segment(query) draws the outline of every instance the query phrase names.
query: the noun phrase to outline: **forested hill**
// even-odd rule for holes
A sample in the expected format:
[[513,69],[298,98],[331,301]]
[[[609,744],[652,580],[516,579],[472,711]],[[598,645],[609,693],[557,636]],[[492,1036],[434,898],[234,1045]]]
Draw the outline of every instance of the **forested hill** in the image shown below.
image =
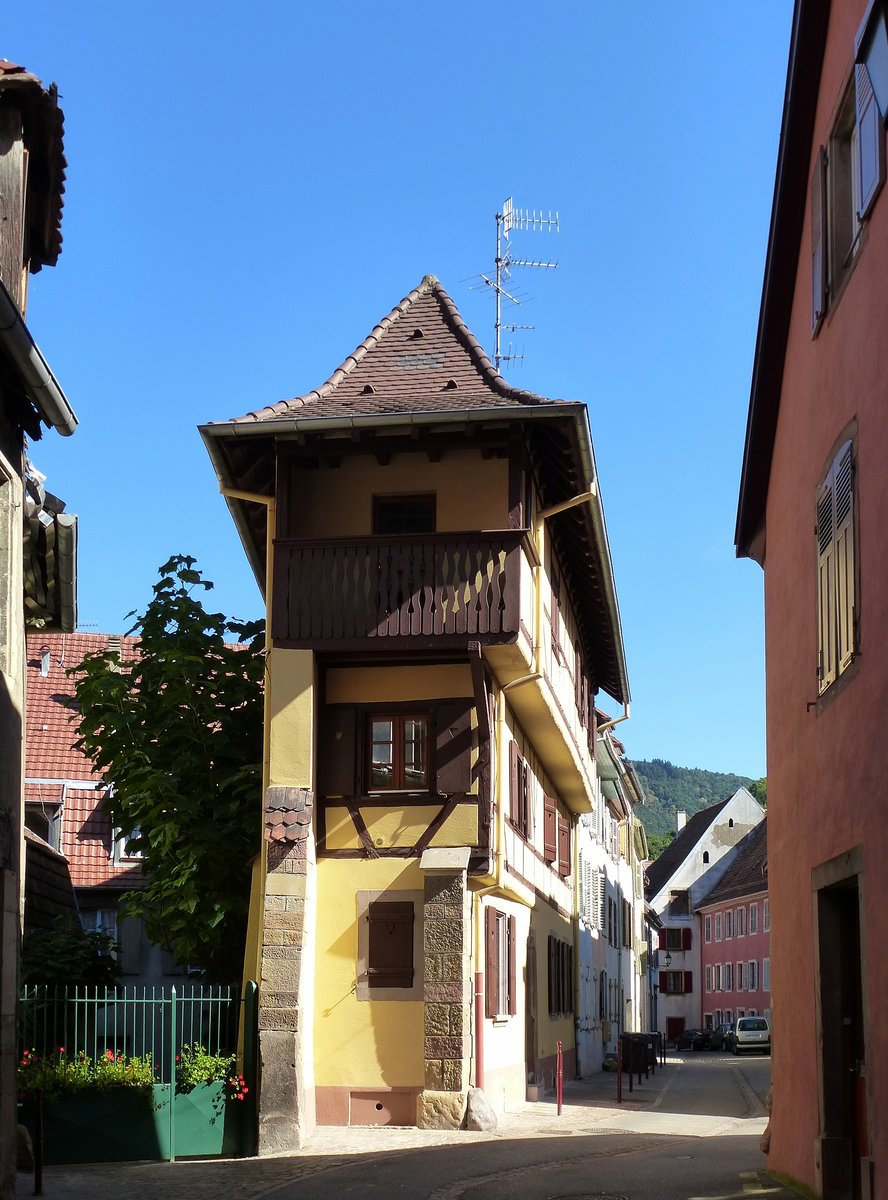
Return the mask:
[[653,858],[658,854],[657,845],[662,849],[676,829],[676,811],[685,811],[689,818],[701,809],[730,797],[741,786],[749,787],[761,802],[765,799],[759,787],[750,787],[754,783],[749,777],[694,768],[680,767],[662,759],[646,760],[632,760],[646,794],[646,804],[635,811],[643,823],[650,845]]

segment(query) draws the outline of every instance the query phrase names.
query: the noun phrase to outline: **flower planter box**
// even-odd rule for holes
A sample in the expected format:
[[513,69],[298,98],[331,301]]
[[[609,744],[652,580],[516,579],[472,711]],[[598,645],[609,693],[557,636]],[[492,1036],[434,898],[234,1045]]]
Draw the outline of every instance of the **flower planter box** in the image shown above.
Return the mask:
[[[48,1165],[170,1159],[170,1085],[153,1085],[150,1096],[138,1088],[112,1088],[102,1092],[85,1091],[57,1097],[44,1105],[44,1162]],[[225,1098],[223,1081],[201,1085],[173,1096],[174,1147],[175,1157],[233,1155],[241,1153],[243,1115],[239,1106]],[[35,1106],[25,1101],[22,1119],[34,1136],[35,1130]]]

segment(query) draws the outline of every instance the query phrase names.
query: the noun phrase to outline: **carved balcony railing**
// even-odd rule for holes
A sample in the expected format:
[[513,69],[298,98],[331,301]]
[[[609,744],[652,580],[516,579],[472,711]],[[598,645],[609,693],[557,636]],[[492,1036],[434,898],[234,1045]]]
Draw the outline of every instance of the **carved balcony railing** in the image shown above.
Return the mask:
[[277,539],[275,544],[272,616],[272,637],[276,645],[318,648],[365,648],[372,641],[416,647],[461,644],[468,641],[509,642],[518,634],[520,557],[523,530],[483,533],[446,533],[413,537],[375,537],[352,539],[305,540]]

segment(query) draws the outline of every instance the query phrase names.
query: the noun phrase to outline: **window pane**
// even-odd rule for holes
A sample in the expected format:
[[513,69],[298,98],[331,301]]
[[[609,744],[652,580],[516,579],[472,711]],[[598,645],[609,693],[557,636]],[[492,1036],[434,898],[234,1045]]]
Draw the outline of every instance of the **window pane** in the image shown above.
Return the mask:
[[426,721],[417,719],[406,719],[404,733],[404,756],[405,772],[404,787],[414,787],[426,782]]
[[389,789],[393,787],[393,739],[394,729],[392,720],[373,720],[371,732],[371,787],[375,789]]

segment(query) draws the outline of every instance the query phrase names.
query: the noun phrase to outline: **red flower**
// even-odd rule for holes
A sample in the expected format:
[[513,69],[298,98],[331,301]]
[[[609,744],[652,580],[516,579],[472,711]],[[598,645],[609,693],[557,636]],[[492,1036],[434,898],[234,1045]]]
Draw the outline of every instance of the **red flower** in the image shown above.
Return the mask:
[[243,1094],[238,1094],[236,1097],[237,1100],[241,1101],[245,1098]]
[[106,1048],[105,1055],[106,1059],[110,1061],[114,1061],[114,1054],[112,1050]]
[[60,1045],[59,1049],[59,1053],[61,1054],[65,1054],[65,1047]]
[[242,1090],[243,1094],[247,1094],[249,1091],[249,1087],[242,1085]]

